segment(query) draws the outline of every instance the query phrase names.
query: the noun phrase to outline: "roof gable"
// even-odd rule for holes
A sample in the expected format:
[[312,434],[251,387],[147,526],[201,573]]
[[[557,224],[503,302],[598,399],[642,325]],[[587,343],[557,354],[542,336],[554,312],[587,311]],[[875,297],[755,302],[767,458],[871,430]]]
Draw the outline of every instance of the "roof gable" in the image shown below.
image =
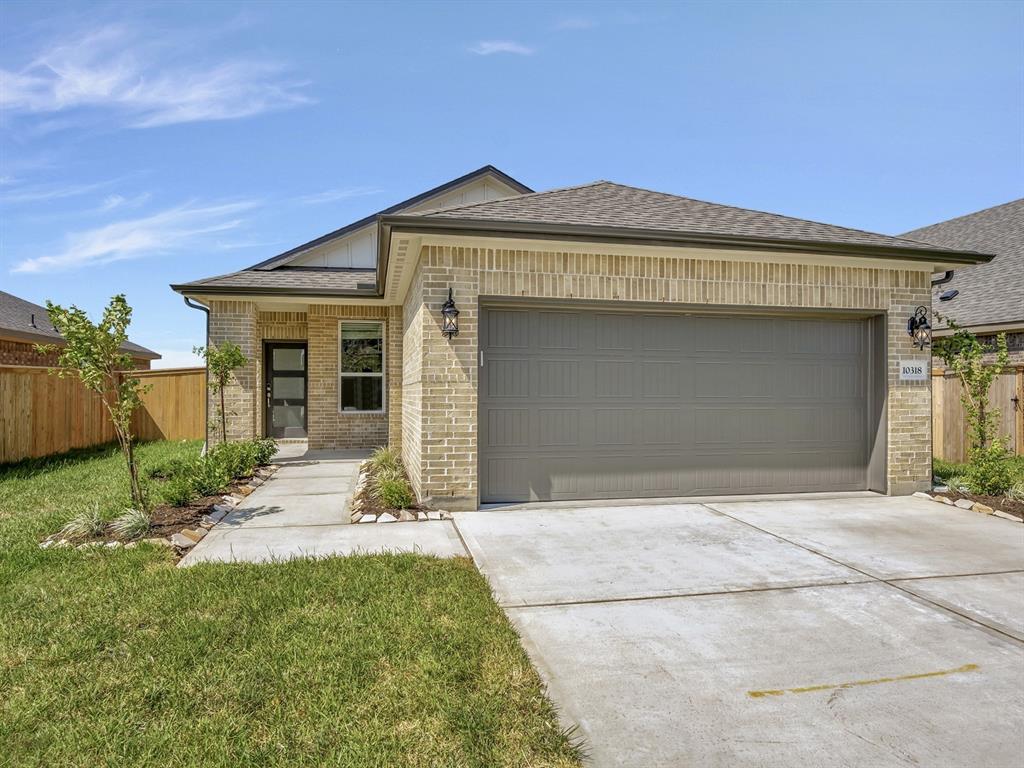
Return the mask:
[[[364,263],[359,259],[369,254],[376,257],[376,222],[379,216],[400,213],[417,213],[437,207],[467,202],[466,193],[482,190],[483,200],[531,192],[530,188],[491,165],[487,165],[412,197],[250,267],[249,270],[273,270],[287,265],[362,268],[369,268],[373,263]],[[350,254],[347,263],[331,263],[327,252],[342,248]]]

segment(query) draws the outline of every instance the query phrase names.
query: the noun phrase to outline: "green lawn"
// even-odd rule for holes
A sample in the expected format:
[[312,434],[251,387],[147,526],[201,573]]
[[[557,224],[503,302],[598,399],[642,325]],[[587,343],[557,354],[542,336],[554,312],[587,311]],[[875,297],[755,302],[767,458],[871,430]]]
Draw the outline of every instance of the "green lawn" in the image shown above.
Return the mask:
[[[177,570],[167,552],[148,547],[116,551],[39,550],[36,541],[57,529],[84,504],[96,502],[115,510],[127,498],[120,455],[106,449],[0,469],[0,763],[13,765],[394,766],[579,766],[578,752],[562,732],[537,677],[483,579],[468,560],[440,560],[416,555],[368,556],[262,565],[206,565]],[[198,447],[193,443],[153,443],[141,447],[141,463],[152,466]]]

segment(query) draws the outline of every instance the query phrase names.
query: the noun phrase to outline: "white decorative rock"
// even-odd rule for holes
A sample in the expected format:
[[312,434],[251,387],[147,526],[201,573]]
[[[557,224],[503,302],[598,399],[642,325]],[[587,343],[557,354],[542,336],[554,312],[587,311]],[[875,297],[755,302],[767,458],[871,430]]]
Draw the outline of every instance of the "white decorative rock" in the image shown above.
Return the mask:
[[441,514],[441,519],[446,520],[450,520],[453,518],[452,517],[451,513],[445,510],[443,510],[439,513]]
[[954,503],[954,505],[965,510],[969,510],[973,509],[975,503],[967,499],[957,499]]
[[954,501],[949,498],[944,496],[941,496],[937,498],[943,503],[949,505],[954,505]]
[[414,521],[417,519],[415,514],[408,510],[401,510],[398,517],[400,521],[405,522],[409,522]]
[[204,538],[207,532],[204,528],[198,528],[196,529],[182,529],[181,534],[197,543]]
[[116,549],[122,547],[122,542],[118,541],[106,541],[106,547],[112,549]]
[[422,511],[417,511],[416,516],[418,521],[424,521],[428,520],[428,518],[427,513],[426,513]]
[[174,533],[170,539],[171,543],[175,546],[182,549],[188,549],[194,546],[198,542],[180,533]]
[[916,497],[930,500],[932,498],[930,494],[923,492],[919,491],[912,494],[915,498]]
[[1022,519],[1008,513],[1004,512],[1000,510],[994,510],[992,514],[997,517],[1008,520],[1016,522],[1024,522]]
[[135,549],[139,545],[139,541],[131,541],[125,544],[125,549]]
[[359,523],[371,523],[376,522],[377,518],[375,514],[364,514],[359,518]]
[[973,507],[973,511],[983,514],[993,514],[994,510],[993,508],[989,506],[979,502],[975,502]]
[[442,519],[440,511],[430,510],[426,512],[428,520],[440,520]]
[[54,546],[55,542],[51,540],[47,540],[40,543],[39,546],[40,549],[48,549],[53,546]]
[[151,537],[143,540],[142,543],[160,547],[169,547],[173,545],[168,539],[161,537]]
[[397,522],[398,518],[393,515],[389,513],[382,513],[377,519],[377,523],[386,523]]

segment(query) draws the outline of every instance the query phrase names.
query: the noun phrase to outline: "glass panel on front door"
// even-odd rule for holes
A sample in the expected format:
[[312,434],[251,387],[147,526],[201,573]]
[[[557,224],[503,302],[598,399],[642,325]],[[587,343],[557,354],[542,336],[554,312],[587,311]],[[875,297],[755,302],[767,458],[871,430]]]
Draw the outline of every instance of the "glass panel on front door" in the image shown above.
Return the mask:
[[265,398],[265,431],[268,436],[278,438],[305,438],[307,433],[307,411],[306,407],[307,377],[306,365],[307,351],[305,343],[268,343],[266,347]]

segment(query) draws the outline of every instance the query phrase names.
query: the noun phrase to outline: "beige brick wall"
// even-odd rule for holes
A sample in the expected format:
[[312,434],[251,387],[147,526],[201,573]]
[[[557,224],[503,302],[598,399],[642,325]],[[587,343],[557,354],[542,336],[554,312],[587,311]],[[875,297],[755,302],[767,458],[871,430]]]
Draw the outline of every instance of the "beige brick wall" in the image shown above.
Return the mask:
[[[887,268],[822,266],[656,256],[539,252],[444,246],[424,246],[405,308],[406,378],[405,458],[420,499],[448,508],[475,508],[477,501],[477,333],[479,296],[491,296],[677,303],[691,305],[744,305],[793,308],[836,308],[888,312],[888,492],[900,494],[927,487],[930,479],[930,388],[928,383],[899,383],[896,362],[902,357],[926,357],[912,346],[905,330],[906,319],[917,305],[931,306],[928,273]],[[461,313],[459,336],[449,342],[439,332],[439,310],[451,286]]]
[[[309,448],[372,448],[386,444],[401,447],[402,379],[402,307],[310,305],[308,315],[309,367],[308,418]],[[339,324],[342,319],[380,320],[385,322],[385,383],[387,394],[385,414],[363,414],[339,411],[338,374]]]
[[[307,428],[310,448],[371,448],[389,443],[397,447],[401,445],[402,381],[402,307],[310,305],[307,312],[258,311],[253,301],[212,301],[210,307],[210,341],[218,345],[229,339],[239,345],[250,362],[237,372],[225,392],[229,440],[263,436],[265,430],[263,345],[265,341],[305,340],[308,344]],[[387,402],[384,414],[340,413],[338,409],[338,360],[339,322],[345,319],[371,319],[385,321]],[[219,442],[219,420],[216,416],[217,400],[211,396],[211,442]]]
[[[216,300],[210,302],[209,343],[216,347],[229,340],[238,345],[248,361],[247,365],[235,372],[224,393],[228,440],[249,439],[258,436],[258,419],[256,406],[261,388],[257,362],[260,352],[260,344],[257,329],[257,314],[255,304],[250,301],[228,301]],[[208,391],[209,409],[208,440],[213,444],[221,441],[220,399],[218,395]]]

